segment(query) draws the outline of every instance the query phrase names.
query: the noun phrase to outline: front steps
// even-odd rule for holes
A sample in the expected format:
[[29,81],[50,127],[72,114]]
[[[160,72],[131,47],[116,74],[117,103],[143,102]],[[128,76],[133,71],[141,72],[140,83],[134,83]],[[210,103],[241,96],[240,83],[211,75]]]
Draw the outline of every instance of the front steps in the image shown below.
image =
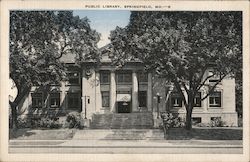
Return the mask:
[[90,126],[91,129],[152,129],[154,124],[153,121],[153,116],[151,112],[135,112],[133,113],[119,113],[99,114],[94,114],[92,118],[92,120]]

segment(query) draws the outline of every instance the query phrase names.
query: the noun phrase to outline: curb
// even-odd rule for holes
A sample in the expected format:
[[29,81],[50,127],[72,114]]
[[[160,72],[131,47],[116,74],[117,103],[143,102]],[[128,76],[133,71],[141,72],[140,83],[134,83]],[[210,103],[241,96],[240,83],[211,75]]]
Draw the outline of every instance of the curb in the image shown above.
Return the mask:
[[172,145],[166,146],[151,146],[153,145],[147,146],[104,146],[106,145],[102,146],[98,145],[94,146],[69,146],[51,145],[21,145],[23,146],[17,145],[9,145],[9,148],[243,148],[243,146],[241,145],[222,145],[216,146],[206,145],[180,145],[170,146]]

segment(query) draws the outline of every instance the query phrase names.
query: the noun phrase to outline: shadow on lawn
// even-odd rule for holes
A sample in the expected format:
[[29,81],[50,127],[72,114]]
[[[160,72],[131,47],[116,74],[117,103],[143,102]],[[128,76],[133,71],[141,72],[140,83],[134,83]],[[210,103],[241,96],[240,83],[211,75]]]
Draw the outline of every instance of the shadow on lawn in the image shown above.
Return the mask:
[[242,129],[218,128],[193,128],[193,129],[189,131],[184,129],[185,128],[173,128],[169,130],[168,131],[167,136],[167,140],[188,140],[192,139],[201,140],[242,140],[242,136],[243,132]]
[[9,139],[14,139],[20,137],[25,137],[23,136],[27,137],[31,136],[37,133],[31,131],[31,129],[27,128],[25,129],[16,129],[18,130],[9,129]]

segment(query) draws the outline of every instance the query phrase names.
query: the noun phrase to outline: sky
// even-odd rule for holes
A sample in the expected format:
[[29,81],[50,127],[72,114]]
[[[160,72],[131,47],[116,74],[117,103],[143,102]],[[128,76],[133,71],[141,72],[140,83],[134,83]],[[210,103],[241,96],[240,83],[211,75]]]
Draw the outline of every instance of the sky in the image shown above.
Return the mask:
[[101,33],[101,39],[98,44],[98,47],[102,47],[111,42],[110,41],[108,38],[110,34],[110,31],[115,29],[117,27],[115,26],[124,27],[127,25],[128,25],[130,15],[130,11],[112,10],[76,10],[74,11],[73,12],[74,16],[78,16],[77,15],[81,18],[88,17],[89,21],[90,19],[90,24],[91,28],[96,30],[97,32]]

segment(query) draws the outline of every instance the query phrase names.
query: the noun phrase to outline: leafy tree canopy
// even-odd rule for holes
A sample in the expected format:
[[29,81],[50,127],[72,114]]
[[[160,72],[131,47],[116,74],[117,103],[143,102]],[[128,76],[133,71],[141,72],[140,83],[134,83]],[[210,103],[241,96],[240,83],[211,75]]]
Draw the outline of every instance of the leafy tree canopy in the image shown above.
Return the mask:
[[[181,95],[190,119],[192,114],[193,104],[193,99],[199,89],[206,84],[208,79],[214,76],[220,77],[217,83],[209,87],[208,94],[213,91],[217,84],[225,77],[229,75],[234,76],[235,72],[241,70],[242,62],[242,17],[241,12],[171,12],[131,11],[130,22],[125,28],[117,27],[111,34],[110,38],[112,43],[114,53],[111,57],[116,65],[120,66],[124,65],[127,61],[138,59],[144,64],[146,69],[155,71],[160,76],[168,78],[175,86]],[[206,76],[205,73],[212,67],[213,71],[212,75]],[[182,88],[188,94],[188,98],[185,98]]]
[[81,65],[84,61],[92,59],[99,60],[99,51],[96,43],[100,40],[100,34],[90,28],[89,21],[87,18],[80,19],[78,16],[73,16],[73,11],[10,11],[10,40],[9,44],[10,58],[10,76],[14,81],[18,90],[18,94],[14,102],[10,102],[10,103],[14,112],[16,107],[25,94],[27,94],[33,85],[40,86],[45,86],[54,83],[58,83],[65,78],[65,65],[59,60],[63,55],[70,54],[76,55],[76,65]]

